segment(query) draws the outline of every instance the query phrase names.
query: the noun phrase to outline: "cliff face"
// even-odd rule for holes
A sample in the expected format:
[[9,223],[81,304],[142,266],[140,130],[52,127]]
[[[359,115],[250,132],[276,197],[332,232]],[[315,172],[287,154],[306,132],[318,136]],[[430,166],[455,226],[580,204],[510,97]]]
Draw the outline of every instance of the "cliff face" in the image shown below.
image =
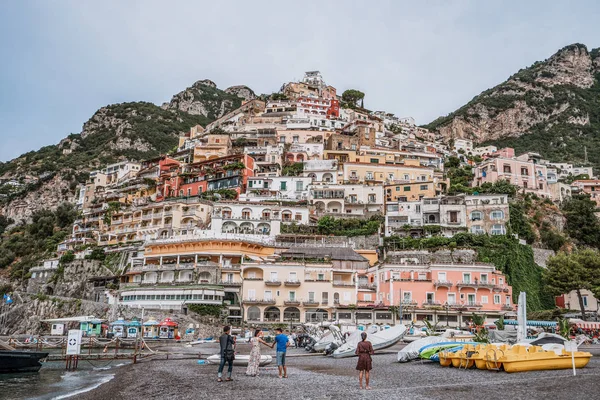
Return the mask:
[[[537,151],[556,161],[572,159],[576,161],[583,159],[583,146],[593,146],[600,131],[600,115],[598,111],[600,87],[600,49],[589,51],[584,45],[574,44],[560,50],[548,59],[521,70],[499,85],[483,92],[463,107],[445,117],[441,117],[426,126],[447,138],[464,138],[471,139],[478,143],[494,143],[513,146],[519,151]],[[599,155],[593,162],[600,163]]]
[[193,115],[199,115],[214,120],[218,119],[227,113],[241,106],[242,99],[255,94],[249,88],[242,86],[232,87],[225,91],[218,89],[215,83],[209,80],[201,80],[175,95],[169,103],[163,104],[163,108],[167,110],[178,110]]

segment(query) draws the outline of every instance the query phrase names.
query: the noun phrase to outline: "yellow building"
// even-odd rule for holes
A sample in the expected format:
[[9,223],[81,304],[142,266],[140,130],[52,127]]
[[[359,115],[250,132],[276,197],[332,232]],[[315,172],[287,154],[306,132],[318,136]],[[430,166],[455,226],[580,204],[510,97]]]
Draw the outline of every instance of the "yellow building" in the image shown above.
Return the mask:
[[418,200],[424,197],[436,197],[436,184],[432,181],[426,181],[424,182],[418,182],[398,184],[388,184],[384,185],[385,202],[410,201]]
[[434,169],[420,166],[412,166],[396,164],[383,164],[352,162],[347,162],[342,165],[343,173],[343,178],[344,182],[357,183],[403,183],[424,182],[433,181]]

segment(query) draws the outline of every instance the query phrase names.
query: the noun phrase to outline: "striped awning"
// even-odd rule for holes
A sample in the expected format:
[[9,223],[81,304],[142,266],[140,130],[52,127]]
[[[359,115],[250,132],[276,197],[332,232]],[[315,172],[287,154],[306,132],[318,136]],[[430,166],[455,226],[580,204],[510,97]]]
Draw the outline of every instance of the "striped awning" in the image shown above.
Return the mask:
[[[556,327],[557,323],[554,321],[537,321],[527,320],[527,326],[536,327]],[[518,321],[516,320],[504,320],[504,324],[507,325],[518,325]]]

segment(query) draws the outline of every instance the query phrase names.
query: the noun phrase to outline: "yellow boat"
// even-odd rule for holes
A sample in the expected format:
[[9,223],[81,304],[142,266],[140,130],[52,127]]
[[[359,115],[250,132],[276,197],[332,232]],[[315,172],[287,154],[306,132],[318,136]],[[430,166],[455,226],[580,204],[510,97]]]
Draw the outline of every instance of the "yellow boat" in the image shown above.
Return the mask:
[[[505,371],[509,373],[530,371],[545,370],[568,369],[572,368],[572,362],[571,353],[563,350],[559,355],[553,351],[544,351],[541,347],[535,346],[526,347],[517,345],[513,347],[508,351],[499,359]],[[574,353],[575,368],[583,368],[588,364],[592,356],[590,352],[582,352],[578,351]]]
[[452,365],[452,360],[449,356],[453,353],[451,353],[446,350],[439,353],[439,361],[441,366],[447,367]]
[[453,366],[457,368],[466,368],[473,368],[475,361],[469,357],[475,352],[475,346],[471,345],[466,345],[460,350],[449,354],[448,356],[451,360]]

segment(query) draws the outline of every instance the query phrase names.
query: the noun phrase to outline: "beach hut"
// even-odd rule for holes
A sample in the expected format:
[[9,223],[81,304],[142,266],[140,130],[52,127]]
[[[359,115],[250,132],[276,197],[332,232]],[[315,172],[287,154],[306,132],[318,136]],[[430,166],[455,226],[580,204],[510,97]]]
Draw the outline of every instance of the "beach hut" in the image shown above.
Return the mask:
[[102,321],[97,319],[93,319],[88,321],[81,321],[79,329],[82,331],[83,336],[102,336]]
[[51,329],[50,334],[52,335],[56,335],[60,336],[64,335],[65,328],[64,330],[64,328],[65,324],[61,323],[54,323],[52,324],[51,325]]
[[132,320],[128,322],[127,327],[127,337],[132,338],[136,338],[141,330],[141,323],[137,318],[133,318]]
[[158,338],[159,336],[159,322],[155,319],[151,317],[149,320],[143,323],[143,337],[146,338]]
[[126,338],[127,336],[127,330],[126,328],[128,324],[129,323],[122,318],[119,318],[119,319],[110,323],[110,333],[111,331],[113,337],[119,337]]
[[159,327],[159,338],[166,338],[170,339],[174,338],[178,336],[178,323],[174,321],[170,318],[166,318],[160,322]]

